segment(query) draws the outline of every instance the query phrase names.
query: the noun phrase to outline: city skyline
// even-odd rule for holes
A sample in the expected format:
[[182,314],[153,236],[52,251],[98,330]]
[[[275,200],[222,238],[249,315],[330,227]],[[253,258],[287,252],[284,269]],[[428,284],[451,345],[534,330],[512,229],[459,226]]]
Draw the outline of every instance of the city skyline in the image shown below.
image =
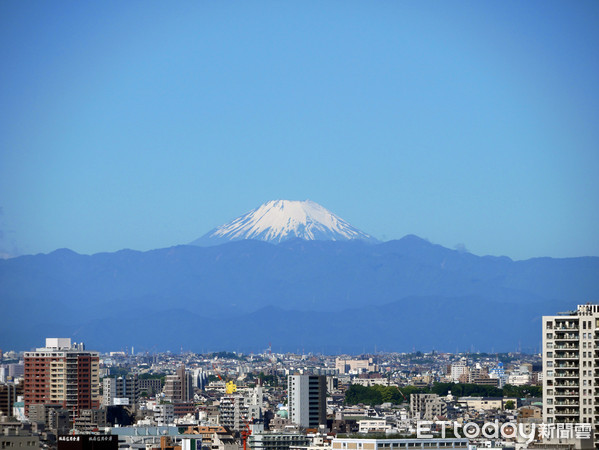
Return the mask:
[[48,252],[64,247],[87,254],[131,248],[142,251],[189,243],[210,230],[272,199],[313,200],[381,241],[413,234],[449,248],[459,246],[479,255],[505,255],[513,258],[599,256],[597,195],[599,191],[598,114],[598,71],[599,5],[595,2],[463,2],[431,5],[404,2],[248,3],[139,2],[65,5],[10,1],[0,4],[0,52],[7,68],[0,77],[0,233],[0,252],[4,257]]

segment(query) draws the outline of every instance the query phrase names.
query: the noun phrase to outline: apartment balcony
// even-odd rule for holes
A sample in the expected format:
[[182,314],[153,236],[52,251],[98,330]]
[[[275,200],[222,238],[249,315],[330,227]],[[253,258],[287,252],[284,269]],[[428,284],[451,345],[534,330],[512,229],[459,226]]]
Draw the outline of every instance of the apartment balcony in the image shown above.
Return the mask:
[[579,376],[580,376],[578,371],[557,370],[555,376],[557,378],[579,378]]
[[579,392],[577,391],[565,391],[561,393],[556,393],[555,396],[556,399],[561,398],[579,398]]
[[571,363],[565,363],[555,364],[555,367],[558,368],[579,368],[579,367],[578,363],[574,363],[570,362]]
[[554,405],[559,406],[579,406],[579,402],[575,400],[569,400],[565,401],[556,401],[554,404]]
[[564,408],[558,407],[555,412],[555,416],[579,416],[580,411],[579,408]]
[[[556,415],[556,421],[560,423],[571,424],[579,424],[578,419],[575,418],[571,416],[564,416]],[[557,418],[560,417],[559,419]]]
[[555,413],[555,417],[578,417],[580,414],[580,409],[578,408],[556,408]]
[[555,344],[554,349],[559,350],[578,350],[579,348],[578,343],[575,344],[573,343],[569,344],[566,344],[556,345]]
[[567,330],[569,331],[572,330],[579,330],[579,328],[578,324],[556,324],[556,328],[555,326],[554,330]]
[[580,386],[578,382],[572,381],[568,381],[556,380],[555,387],[574,387],[579,388]]
[[566,352],[562,351],[560,352],[556,352],[555,354],[555,358],[556,360],[561,359],[578,359],[579,357],[579,353],[577,352]]
[[554,339],[556,341],[569,340],[573,340],[578,341],[579,339],[579,334],[577,333],[557,332]]

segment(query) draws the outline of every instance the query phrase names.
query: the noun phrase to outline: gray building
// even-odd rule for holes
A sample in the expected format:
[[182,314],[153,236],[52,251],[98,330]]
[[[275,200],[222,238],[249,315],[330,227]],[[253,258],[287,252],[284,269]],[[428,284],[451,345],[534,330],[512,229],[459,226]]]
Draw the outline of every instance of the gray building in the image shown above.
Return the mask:
[[38,404],[31,404],[29,411],[29,417],[30,421],[44,424],[46,428],[57,434],[63,434],[68,433],[70,426],[70,419],[68,410],[60,405]]
[[298,447],[296,446],[306,447],[311,443],[307,436],[301,434],[281,433],[259,433],[261,434],[250,435],[248,441],[249,447],[253,450],[289,450],[290,447]]
[[436,394],[410,394],[410,411],[413,418],[427,420],[432,420],[436,417],[447,416],[447,403]]
[[140,393],[139,382],[137,374],[130,374],[125,377],[111,378],[103,378],[103,394],[102,405],[107,406],[118,405],[122,405],[124,404],[134,406],[138,404]]
[[320,375],[290,375],[288,378],[288,401],[289,419],[294,423],[305,428],[317,428],[321,425],[326,425],[326,376]]

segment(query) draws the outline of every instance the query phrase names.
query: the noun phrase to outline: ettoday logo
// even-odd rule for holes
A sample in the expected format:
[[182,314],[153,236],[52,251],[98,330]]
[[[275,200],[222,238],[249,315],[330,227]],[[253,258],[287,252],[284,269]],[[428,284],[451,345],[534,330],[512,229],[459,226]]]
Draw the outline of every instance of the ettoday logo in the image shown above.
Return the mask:
[[591,424],[587,423],[569,424],[538,424],[532,423],[528,424],[508,422],[500,424],[497,419],[493,422],[488,422],[481,425],[473,422],[469,422],[464,424],[457,422],[449,422],[417,421],[417,438],[422,439],[428,439],[436,437],[431,433],[431,425],[440,426],[442,439],[446,437],[446,430],[448,426],[453,431],[453,435],[458,438],[516,439],[522,440],[528,444],[534,440],[537,433],[541,439],[563,438],[568,439],[589,439],[591,434]]

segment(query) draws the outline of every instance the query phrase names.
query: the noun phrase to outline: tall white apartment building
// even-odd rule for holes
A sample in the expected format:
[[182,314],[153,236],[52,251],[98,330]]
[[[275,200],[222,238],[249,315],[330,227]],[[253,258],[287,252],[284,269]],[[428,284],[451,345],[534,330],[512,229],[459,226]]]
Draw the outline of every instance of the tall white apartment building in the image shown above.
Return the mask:
[[326,425],[326,376],[320,375],[290,375],[288,378],[288,403],[289,419],[294,423],[305,428],[318,428],[319,425]]
[[458,383],[461,375],[468,374],[469,369],[466,359],[461,360],[452,364],[451,365],[450,372],[450,376],[453,382]]
[[599,442],[599,304],[594,304],[578,305],[578,310],[558,315],[543,317],[543,356],[543,418],[545,423],[589,423],[593,425],[595,442]]

